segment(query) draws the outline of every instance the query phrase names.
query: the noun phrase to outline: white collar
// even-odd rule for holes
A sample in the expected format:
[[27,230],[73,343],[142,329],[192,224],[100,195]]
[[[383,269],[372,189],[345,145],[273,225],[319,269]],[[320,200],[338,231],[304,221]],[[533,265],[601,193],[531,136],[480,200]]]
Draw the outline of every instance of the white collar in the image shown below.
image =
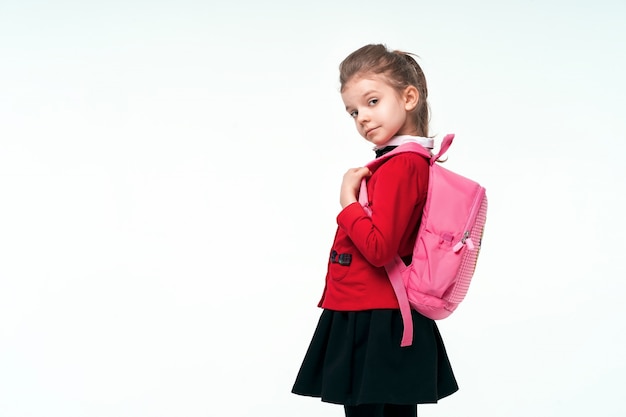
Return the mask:
[[389,141],[382,145],[374,147],[374,150],[378,150],[388,146],[398,146],[405,143],[410,142],[414,142],[419,144],[423,146],[428,149],[432,150],[434,146],[434,141],[432,138],[428,138],[419,136],[405,135],[399,135],[391,138]]

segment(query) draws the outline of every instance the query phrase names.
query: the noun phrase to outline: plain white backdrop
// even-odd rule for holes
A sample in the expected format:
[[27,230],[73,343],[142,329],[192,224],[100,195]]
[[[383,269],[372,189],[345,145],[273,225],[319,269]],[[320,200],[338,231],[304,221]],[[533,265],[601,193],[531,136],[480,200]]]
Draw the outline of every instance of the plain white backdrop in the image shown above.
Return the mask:
[[490,209],[479,266],[466,301],[453,316],[439,323],[461,391],[435,405],[420,406],[419,416],[625,416],[624,278],[626,94],[626,4],[619,1],[463,1],[318,2],[113,1],[109,2],[1,0],[0,19],[0,417],[340,416],[342,408],[289,393],[319,315],[316,305],[322,291],[327,256],[336,225],[340,179],[346,169],[364,164],[374,156],[344,111],[338,91],[337,66],[346,55],[366,43],[381,43],[418,54],[428,80],[432,135],[457,134],[446,166],[481,182],[488,190]]

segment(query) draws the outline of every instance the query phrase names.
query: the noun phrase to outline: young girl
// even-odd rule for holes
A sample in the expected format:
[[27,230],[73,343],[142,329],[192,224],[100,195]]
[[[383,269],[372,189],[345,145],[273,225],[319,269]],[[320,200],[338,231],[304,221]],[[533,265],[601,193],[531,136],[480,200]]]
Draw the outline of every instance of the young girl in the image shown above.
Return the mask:
[[[414,326],[413,345],[400,348],[403,327],[398,303],[384,267],[397,253],[409,264],[427,193],[429,168],[427,159],[413,153],[402,153],[388,160],[372,174],[365,167],[350,169],[344,175],[340,193],[341,212],[337,216],[338,227],[330,255],[325,288],[319,305],[323,311],[292,390],[295,394],[320,397],[322,401],[344,405],[345,415],[349,417],[403,417],[416,416],[418,403],[434,403],[458,389],[439,331],[434,321],[412,311]],[[376,155],[380,156],[406,141],[414,141],[432,149],[433,141],[428,138],[429,115],[426,80],[420,67],[410,54],[389,50],[383,45],[367,45],[350,54],[340,65],[341,96],[347,112],[354,119],[358,133],[375,146]],[[373,217],[368,216],[357,200],[360,184],[363,177],[368,177],[367,187]]]

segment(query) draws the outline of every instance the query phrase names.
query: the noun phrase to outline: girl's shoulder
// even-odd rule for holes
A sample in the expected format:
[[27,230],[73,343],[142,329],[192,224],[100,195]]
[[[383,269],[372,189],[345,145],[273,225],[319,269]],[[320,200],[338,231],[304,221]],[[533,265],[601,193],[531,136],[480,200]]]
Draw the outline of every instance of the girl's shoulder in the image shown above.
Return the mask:
[[375,171],[381,175],[394,175],[400,173],[406,174],[408,172],[413,172],[417,173],[424,172],[428,172],[429,166],[429,160],[423,156],[413,152],[404,152],[393,156],[383,163],[383,164]]

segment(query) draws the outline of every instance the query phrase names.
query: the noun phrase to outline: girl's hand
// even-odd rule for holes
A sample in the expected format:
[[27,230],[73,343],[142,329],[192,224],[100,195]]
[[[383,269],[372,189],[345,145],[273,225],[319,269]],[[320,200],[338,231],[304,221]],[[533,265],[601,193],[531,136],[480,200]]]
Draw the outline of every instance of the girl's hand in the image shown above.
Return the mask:
[[362,179],[371,175],[371,173],[368,168],[364,167],[354,168],[350,169],[344,174],[340,194],[340,203],[342,208],[343,208],[357,201],[357,194],[359,190]]

